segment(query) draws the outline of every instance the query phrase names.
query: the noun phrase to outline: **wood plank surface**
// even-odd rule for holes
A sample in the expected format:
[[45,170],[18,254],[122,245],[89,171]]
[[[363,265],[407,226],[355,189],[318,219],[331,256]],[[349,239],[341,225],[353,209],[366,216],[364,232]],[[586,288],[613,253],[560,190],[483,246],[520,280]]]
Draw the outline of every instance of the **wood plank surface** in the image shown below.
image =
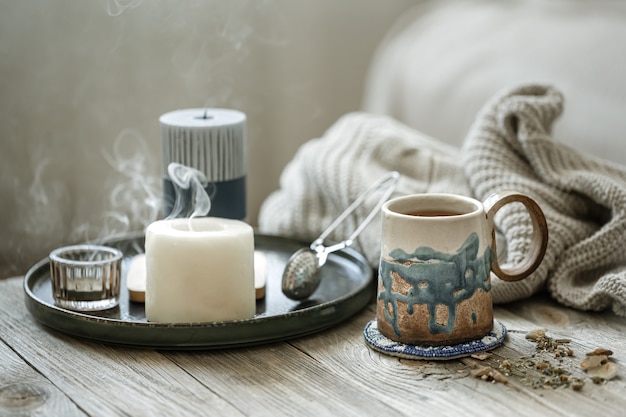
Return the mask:
[[[523,357],[537,355],[535,345],[525,339],[526,331],[538,327],[515,314],[509,312],[503,317],[506,310],[498,309],[495,314],[511,331],[504,346],[495,350],[487,360],[464,359],[444,362],[403,360],[379,354],[362,348],[362,341],[354,336],[375,313],[373,307],[369,312],[334,332],[294,342],[315,358],[345,372],[359,372],[355,376],[372,395],[407,413],[411,409],[440,415],[471,415],[473,407],[481,410],[481,415],[501,415],[506,412],[516,415],[566,415],[589,415],[593,412],[601,412],[605,415],[619,415],[620,406],[626,406],[622,393],[625,387],[623,379],[598,386],[588,381],[581,392],[576,392],[571,389],[535,388],[522,381],[522,377],[507,377],[507,384],[493,384],[471,376],[472,364],[479,366],[490,366],[497,370],[504,359],[518,363]],[[564,359],[572,370],[585,379],[584,373],[577,363],[584,357],[583,351],[587,348],[576,348],[577,356]],[[527,381],[538,381],[544,376],[539,369],[525,369]],[[621,350],[620,358],[626,351],[623,340],[610,345]],[[601,403],[594,400],[599,397],[610,398],[611,403]],[[338,341],[345,329],[346,341]],[[590,342],[587,347],[592,351]],[[548,359],[554,355],[547,354]],[[623,359],[621,369],[623,375]]]
[[0,416],[18,416],[22,415],[35,416],[65,416],[70,417],[86,415],[73,402],[51,383],[30,366],[5,344],[0,342]]
[[25,308],[21,280],[11,279],[0,284],[0,333],[4,342],[47,379],[61,390],[89,416],[157,416],[162,415],[197,416],[210,411],[215,415],[243,415],[230,402],[211,392],[181,368],[157,351],[124,348],[83,341],[43,327],[36,323]]
[[[626,407],[626,324],[623,319],[610,314],[583,313],[559,306],[543,296],[497,308],[495,315],[510,331],[504,345],[487,355],[442,362],[399,359],[372,351],[365,345],[362,334],[364,325],[375,316],[373,305],[342,324],[326,331],[285,342],[238,349],[198,351],[159,351],[119,347],[84,341],[43,327],[34,320],[25,308],[20,277],[0,282],[0,366],[0,393],[23,388],[24,403],[32,402],[31,407],[12,414],[0,407],[1,415],[33,416],[38,415],[141,416],[164,415],[318,416],[409,416],[420,415],[447,416],[470,415],[493,416],[622,416]],[[611,361],[618,367],[618,377],[595,384],[580,366],[586,353],[600,347],[613,350]],[[574,356],[555,357],[555,350],[538,350],[538,343],[526,339],[526,333],[539,327],[545,328],[549,337],[567,347]],[[474,376],[477,371],[499,372],[501,383]],[[566,377],[548,375],[546,370],[562,372]],[[570,381],[582,381],[580,389],[576,391]]]

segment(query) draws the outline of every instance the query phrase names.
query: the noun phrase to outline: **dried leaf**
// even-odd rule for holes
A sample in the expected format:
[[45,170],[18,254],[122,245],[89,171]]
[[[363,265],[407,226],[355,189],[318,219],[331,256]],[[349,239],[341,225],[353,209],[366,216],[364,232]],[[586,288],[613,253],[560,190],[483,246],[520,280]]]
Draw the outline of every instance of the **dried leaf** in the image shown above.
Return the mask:
[[587,371],[588,375],[594,380],[594,382],[598,379],[605,380],[609,380],[613,378],[617,375],[617,367],[615,362],[607,362],[597,367],[592,368]]
[[492,356],[492,354],[488,352],[484,352],[480,353],[472,354],[471,357],[478,360],[483,361],[487,359]]
[[542,338],[545,337],[546,331],[546,329],[542,328],[538,328],[530,331],[525,335],[525,339],[533,341],[537,341]]
[[594,351],[586,353],[586,356],[608,356],[606,357],[613,355],[613,351],[603,348],[596,348]]
[[481,366],[471,371],[471,375],[475,377],[486,381],[490,381],[499,382],[505,384],[509,383],[508,382],[507,378],[497,370],[489,367]]
[[481,366],[471,371],[471,375],[475,377],[481,377],[488,374],[490,372],[491,368],[483,366]]
[[594,356],[589,356],[580,364],[581,368],[587,371],[594,368],[598,367],[608,361],[608,357],[604,355],[592,355]]

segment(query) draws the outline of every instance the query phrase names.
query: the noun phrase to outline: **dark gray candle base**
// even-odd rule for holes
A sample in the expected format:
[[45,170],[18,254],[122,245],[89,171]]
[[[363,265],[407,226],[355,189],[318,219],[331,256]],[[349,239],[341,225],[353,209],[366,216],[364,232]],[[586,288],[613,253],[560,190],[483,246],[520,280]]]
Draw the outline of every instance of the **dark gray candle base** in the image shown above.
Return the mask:
[[[209,183],[205,189],[211,200],[211,208],[208,215],[212,217],[217,217],[241,220],[246,219],[246,176],[231,180],[221,182]],[[172,213],[176,199],[176,190],[170,178],[164,176],[163,183],[163,212],[165,217],[190,217],[194,210],[192,202],[192,194],[191,189],[177,191],[181,194],[182,201],[181,208],[177,213]]]

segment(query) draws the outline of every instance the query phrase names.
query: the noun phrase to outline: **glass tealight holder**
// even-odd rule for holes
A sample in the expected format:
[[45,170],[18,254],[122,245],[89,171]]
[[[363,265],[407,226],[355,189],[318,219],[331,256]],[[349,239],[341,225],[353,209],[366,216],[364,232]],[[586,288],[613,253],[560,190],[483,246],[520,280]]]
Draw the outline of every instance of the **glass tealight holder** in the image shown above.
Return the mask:
[[84,312],[106,310],[116,307],[119,302],[121,279],[121,267],[123,254],[120,250],[106,246],[85,244],[58,248],[52,251],[49,256],[53,297],[56,305],[67,309]]

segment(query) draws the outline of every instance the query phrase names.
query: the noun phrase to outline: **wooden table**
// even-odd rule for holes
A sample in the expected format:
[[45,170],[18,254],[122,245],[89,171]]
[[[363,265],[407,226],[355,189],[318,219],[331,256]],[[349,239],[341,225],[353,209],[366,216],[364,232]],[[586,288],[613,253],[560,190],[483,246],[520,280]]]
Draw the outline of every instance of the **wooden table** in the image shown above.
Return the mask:
[[[207,351],[159,351],[127,348],[84,341],[46,328],[36,322],[25,308],[21,276],[0,281],[0,416],[190,416],[213,415],[244,416],[403,416],[434,415],[457,416],[626,416],[626,321],[611,314],[590,314],[564,308],[543,297],[496,308],[496,317],[510,330],[505,344],[491,352],[490,356],[440,362],[403,360],[373,352],[365,345],[362,333],[365,324],[374,317],[373,304],[343,324],[317,334],[289,341],[247,348]],[[599,347],[611,349],[619,374],[615,379],[595,384],[579,366],[586,353]],[[540,327],[548,329],[548,335],[561,341],[574,355],[556,359],[554,352],[537,351],[539,345],[525,338],[527,332]],[[581,377],[585,384],[577,392],[567,381],[545,385],[544,381],[556,381],[545,369],[570,371],[568,382]],[[475,373],[496,375],[494,369],[505,375],[506,382],[490,381],[491,377],[475,377]],[[545,359],[550,365],[540,365]]]

